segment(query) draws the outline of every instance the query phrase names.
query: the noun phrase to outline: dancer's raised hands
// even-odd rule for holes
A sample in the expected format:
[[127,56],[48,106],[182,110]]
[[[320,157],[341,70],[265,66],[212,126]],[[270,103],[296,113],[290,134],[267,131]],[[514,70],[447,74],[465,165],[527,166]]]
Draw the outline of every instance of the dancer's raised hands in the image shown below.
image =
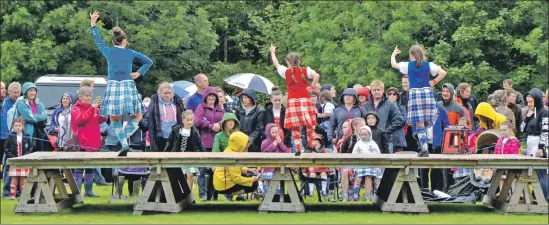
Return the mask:
[[95,26],[97,21],[99,17],[99,12],[97,11],[92,12],[94,13],[90,13],[90,18],[91,26]]

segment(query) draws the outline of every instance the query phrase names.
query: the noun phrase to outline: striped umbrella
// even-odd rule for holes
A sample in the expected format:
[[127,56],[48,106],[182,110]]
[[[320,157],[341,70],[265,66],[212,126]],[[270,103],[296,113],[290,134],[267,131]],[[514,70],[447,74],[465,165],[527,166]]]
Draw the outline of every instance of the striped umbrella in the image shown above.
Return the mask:
[[226,78],[224,81],[231,85],[239,87],[244,89],[247,88],[252,88],[254,91],[269,94],[271,93],[271,90],[274,85],[271,81],[264,77],[256,74],[250,73],[239,73]]
[[175,94],[182,99],[189,95],[190,95],[194,94],[197,90],[197,86],[193,83],[188,81],[177,81],[171,83],[172,89]]

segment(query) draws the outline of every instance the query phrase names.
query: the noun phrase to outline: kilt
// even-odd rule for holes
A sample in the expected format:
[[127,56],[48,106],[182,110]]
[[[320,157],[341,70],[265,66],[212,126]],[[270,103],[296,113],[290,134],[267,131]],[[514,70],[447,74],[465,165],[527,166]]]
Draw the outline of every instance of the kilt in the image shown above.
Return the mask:
[[433,125],[437,119],[438,113],[437,104],[433,93],[433,89],[429,87],[425,87],[423,88],[416,88],[410,89],[409,95],[408,106],[408,120],[411,124],[415,124],[421,122],[425,122],[425,127],[429,127]]
[[273,176],[274,173],[272,172],[263,172],[265,173],[261,173],[261,179],[264,180],[272,180]]
[[290,129],[292,128],[296,128],[304,126],[313,126],[317,125],[316,118],[316,107],[312,103],[310,99],[306,98],[301,98],[297,99],[293,97],[292,99],[288,99],[286,107],[285,119],[284,124],[284,128]]
[[198,167],[182,167],[183,172],[186,174],[198,174],[199,172],[199,171]]
[[123,114],[127,114],[131,115],[138,114],[142,113],[144,111],[141,98],[139,98],[136,86],[134,81],[130,80],[118,81],[111,80],[107,82],[106,89],[103,98],[103,102],[100,109],[100,115],[104,117],[109,116],[118,116]]
[[355,177],[358,178],[366,176],[370,176],[381,179],[382,175],[381,169],[377,168],[357,168],[359,169],[355,169]]
[[29,175],[29,169],[27,168],[9,168],[8,175],[12,177],[25,177]]

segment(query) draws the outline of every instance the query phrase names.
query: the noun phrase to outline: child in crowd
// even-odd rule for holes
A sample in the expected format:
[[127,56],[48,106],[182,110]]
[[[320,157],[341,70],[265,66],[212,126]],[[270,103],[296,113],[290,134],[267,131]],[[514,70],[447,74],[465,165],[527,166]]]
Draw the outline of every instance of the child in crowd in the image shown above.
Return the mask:
[[[514,126],[508,121],[507,121],[500,125],[500,130],[502,134],[502,135],[498,140],[495,149],[494,154],[518,154],[521,147],[521,143],[520,142],[517,138],[512,135],[512,130]],[[500,185],[500,190],[502,190],[503,183],[505,179],[505,175],[501,178]]]
[[381,152],[385,154],[390,152],[388,150],[389,148],[389,143],[388,136],[384,129],[377,126],[379,121],[379,118],[375,112],[368,112],[366,116],[366,125],[369,126],[371,134],[373,141],[377,144],[380,149]]
[[[307,169],[304,169],[303,173],[309,173],[309,177],[317,177],[319,174],[322,179],[324,179],[321,183],[321,193],[323,196],[327,196],[327,182],[328,178],[327,177],[328,173],[330,173],[330,169],[328,168],[317,168],[311,167]],[[321,137],[317,135],[318,136],[314,136],[313,142],[314,150],[309,150],[306,152],[325,153],[326,153],[324,146],[325,146],[323,141]],[[309,183],[308,192],[309,190],[309,196],[313,197],[314,193],[315,183]]]
[[[191,111],[186,111],[182,113],[182,118],[183,124],[178,124],[173,126],[165,149],[163,150],[166,152],[204,152],[206,151],[203,145],[197,128],[193,126],[194,122],[194,113]],[[188,167],[186,168],[182,168],[187,177],[187,183],[190,189],[193,189],[194,180],[194,176],[199,172],[198,168],[194,167]]]
[[[356,118],[352,120],[351,125],[352,134],[346,137],[343,143],[341,148],[340,153],[352,153],[353,149],[359,138],[358,139],[360,128],[366,124],[366,121],[362,118]],[[341,176],[342,198],[344,202],[349,200],[348,195],[349,197],[349,185],[350,181],[353,176],[354,172],[352,169],[345,168],[341,168]]]
[[[380,180],[382,173],[380,168],[361,168],[356,170],[356,177],[354,185],[354,189],[353,200],[358,201],[359,199],[360,186],[363,177],[365,179],[364,184],[365,189],[364,200],[366,201],[370,201],[373,199],[372,184],[372,179],[374,179],[375,185],[375,190],[379,186]],[[378,146],[372,139],[372,134],[371,130],[369,126],[361,126],[359,133],[359,140],[356,144],[353,149],[352,154],[382,154]]]
[[[21,117],[17,117],[12,123],[13,132],[9,136],[4,144],[6,159],[18,157],[28,154],[32,153],[33,149],[33,143],[30,136],[24,133],[25,120]],[[10,199],[15,201],[16,197],[17,184],[19,183],[19,187],[22,192],[26,179],[29,173],[29,168],[9,168],[8,174],[11,178],[10,191]]]
[[344,136],[340,139],[338,140],[336,144],[336,148],[340,150],[338,151],[341,151],[343,143],[347,137],[348,137],[352,135],[351,122],[353,120],[346,120],[348,121],[344,121],[342,125],[342,129]]
[[235,114],[231,113],[225,113],[223,116],[221,123],[222,131],[216,134],[214,138],[214,144],[213,142],[212,152],[223,152],[228,146],[229,138],[232,133],[240,130],[240,123]]
[[[283,153],[288,151],[288,148],[284,144],[279,132],[282,130],[275,123],[271,123],[266,126],[265,134],[267,138],[262,142],[261,146],[262,152],[279,153]],[[263,168],[261,173],[261,177],[263,181],[263,193],[265,194],[267,193],[269,184],[272,179],[274,171],[274,168],[270,167],[266,167],[268,168]]]

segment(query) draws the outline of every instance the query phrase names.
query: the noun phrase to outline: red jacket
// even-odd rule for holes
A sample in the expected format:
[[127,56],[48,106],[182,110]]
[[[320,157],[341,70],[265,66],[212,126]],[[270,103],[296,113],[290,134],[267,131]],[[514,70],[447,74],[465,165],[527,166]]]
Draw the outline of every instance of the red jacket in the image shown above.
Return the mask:
[[496,145],[495,149],[494,154],[518,154],[521,147],[521,144],[517,138],[513,137],[509,138],[505,144],[503,144],[503,141],[504,137],[500,137]]
[[79,140],[80,148],[85,150],[87,152],[97,152],[101,146],[101,135],[99,123],[106,122],[107,119],[99,116],[99,108],[94,108],[91,104],[87,103],[82,103],[79,99],[75,104],[71,112],[71,123],[73,135],[77,135]]

